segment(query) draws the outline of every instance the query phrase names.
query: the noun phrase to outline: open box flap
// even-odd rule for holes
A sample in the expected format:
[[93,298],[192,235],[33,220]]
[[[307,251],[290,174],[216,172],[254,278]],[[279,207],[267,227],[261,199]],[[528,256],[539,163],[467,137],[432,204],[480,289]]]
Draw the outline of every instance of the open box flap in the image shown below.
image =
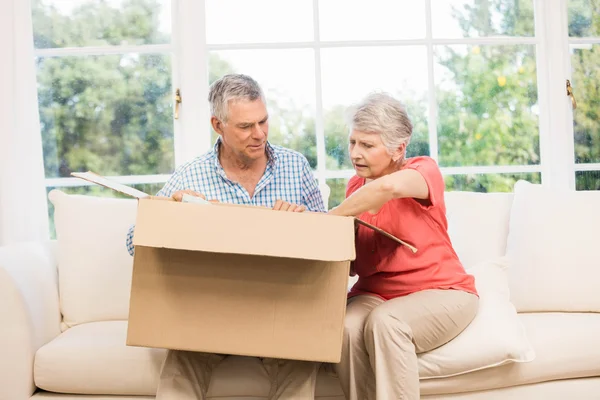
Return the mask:
[[275,211],[259,207],[214,204],[206,205],[141,199],[138,204],[138,211],[133,242],[135,246],[249,255],[280,257],[325,261],[346,261],[355,259],[353,219],[333,216],[321,213],[299,213]]
[[[137,199],[160,199],[159,197],[153,196],[128,186],[106,178],[91,171],[83,173],[73,172],[71,175],[78,178],[100,185]],[[416,248],[410,244],[371,224],[365,222],[355,217],[355,222],[371,229],[395,241],[400,244],[408,247],[413,253],[418,252]],[[257,207],[255,208],[261,208],[265,210],[269,210],[267,208]]]
[[74,172],[70,174],[73,176],[85,180],[110,189],[134,198],[139,199],[150,197],[150,195],[131,187],[114,181],[94,173],[94,172],[89,171],[84,173]]
[[360,218],[355,218],[355,222],[358,224],[362,225],[369,228],[398,243],[405,246],[410,249],[414,254],[418,251],[417,248],[410,244],[400,239],[381,229],[373,225],[359,219]]

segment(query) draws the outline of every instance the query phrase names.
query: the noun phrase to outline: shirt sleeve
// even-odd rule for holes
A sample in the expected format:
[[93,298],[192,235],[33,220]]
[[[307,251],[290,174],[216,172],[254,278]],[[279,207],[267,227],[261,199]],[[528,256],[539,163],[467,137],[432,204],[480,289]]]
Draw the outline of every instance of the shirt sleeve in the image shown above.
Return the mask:
[[[163,187],[157,194],[157,196],[167,197],[171,197],[173,193],[179,190],[182,190],[182,182],[181,175],[176,171],[168,180]],[[132,256],[134,256],[134,249],[133,240],[135,225],[132,225],[129,229],[126,236],[126,246],[128,253]]]
[[126,240],[126,247],[128,252],[132,257],[134,254],[133,237],[134,233],[135,225],[132,225],[129,229],[127,233]]
[[305,159],[303,161],[302,184],[302,195],[303,205],[305,205],[309,211],[320,212],[327,212],[324,204],[322,195],[316,180],[310,168],[309,162]]
[[445,183],[441,172],[436,161],[429,157],[419,157],[412,160],[404,167],[408,169],[413,169],[419,172],[425,180],[428,187],[429,195],[429,205],[419,201],[418,202],[423,208],[427,209],[438,206],[443,201],[444,197]]
[[157,196],[167,197],[171,197],[175,192],[183,189],[182,180],[180,173],[177,170],[168,180],[163,187],[157,194]]

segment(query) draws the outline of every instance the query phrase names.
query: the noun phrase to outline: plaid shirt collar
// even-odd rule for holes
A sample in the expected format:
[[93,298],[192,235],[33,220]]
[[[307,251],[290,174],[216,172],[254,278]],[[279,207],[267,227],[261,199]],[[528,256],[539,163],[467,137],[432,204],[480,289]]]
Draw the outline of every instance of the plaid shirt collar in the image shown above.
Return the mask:
[[[277,165],[277,155],[274,149],[268,140],[266,143],[267,167],[261,181],[263,181],[267,178],[271,176]],[[214,165],[216,173],[224,179],[230,181],[227,177],[223,167],[222,166],[219,159],[219,155],[220,147],[222,143],[221,137],[218,137],[213,147],[212,151],[214,159]],[[261,182],[259,182],[259,187]]]

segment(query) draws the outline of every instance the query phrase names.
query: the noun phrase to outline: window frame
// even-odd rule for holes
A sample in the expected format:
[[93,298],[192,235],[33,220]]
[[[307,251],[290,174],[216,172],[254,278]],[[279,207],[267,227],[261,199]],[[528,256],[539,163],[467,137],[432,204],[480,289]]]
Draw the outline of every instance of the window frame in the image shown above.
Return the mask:
[[[50,57],[119,54],[131,52],[142,53],[171,53],[173,97],[177,87],[181,90],[182,100],[179,119],[174,119],[174,147],[175,167],[209,150],[212,145],[209,123],[210,115],[207,103],[208,83],[208,57],[210,51],[225,50],[270,49],[312,49],[314,53],[316,108],[315,122],[317,151],[317,169],[313,172],[321,185],[328,179],[348,178],[355,174],[353,170],[327,170],[322,94],[321,49],[341,47],[402,46],[425,46],[427,50],[428,80],[428,114],[429,146],[431,157],[438,161],[437,105],[434,72],[434,45],[511,45],[526,44],[535,46],[539,112],[540,163],[532,165],[441,167],[443,175],[540,173],[542,183],[557,187],[575,189],[575,171],[600,171],[600,164],[574,164],[573,114],[570,100],[566,95],[565,81],[571,78],[569,45],[577,43],[600,43],[600,38],[569,38],[567,0],[533,0],[535,31],[533,37],[492,37],[443,39],[433,38],[431,0],[424,1],[426,33],[425,38],[408,40],[320,41],[318,0],[312,0],[314,39],[308,42],[208,44],[206,38],[206,15],[205,0],[171,0],[171,16],[172,22],[171,43],[158,45],[36,49],[34,57]],[[165,182],[169,175],[110,176],[110,178],[124,184],[157,183]],[[75,178],[46,178],[46,187],[65,187],[86,186],[84,182]]]

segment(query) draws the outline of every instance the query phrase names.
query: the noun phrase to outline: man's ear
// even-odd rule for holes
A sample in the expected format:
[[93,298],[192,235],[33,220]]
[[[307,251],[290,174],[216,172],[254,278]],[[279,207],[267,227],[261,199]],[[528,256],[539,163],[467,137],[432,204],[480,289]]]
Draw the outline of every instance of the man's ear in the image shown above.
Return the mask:
[[223,134],[222,123],[219,119],[214,116],[212,116],[210,121],[212,126],[212,127],[217,134],[221,135]]

